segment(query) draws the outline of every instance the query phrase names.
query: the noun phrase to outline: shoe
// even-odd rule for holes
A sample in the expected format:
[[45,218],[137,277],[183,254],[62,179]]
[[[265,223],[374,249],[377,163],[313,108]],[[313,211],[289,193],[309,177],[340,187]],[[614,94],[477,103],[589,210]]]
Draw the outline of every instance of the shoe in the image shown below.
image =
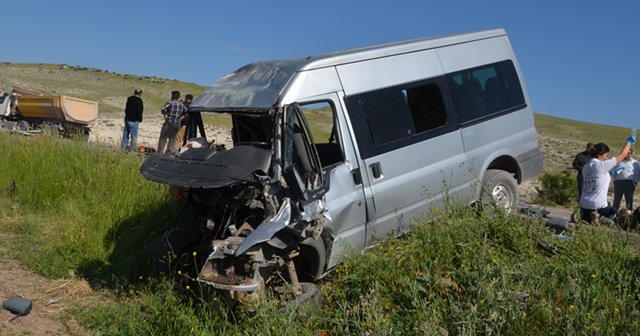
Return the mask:
[[591,224],[598,224],[599,222],[599,215],[596,211],[592,211],[590,214]]
[[612,226],[616,225],[615,219],[614,221],[613,219],[606,217],[603,216],[598,219],[599,223],[600,224],[605,225]]
[[570,222],[573,223],[577,223],[579,220],[577,213],[575,211],[571,213],[570,218]]

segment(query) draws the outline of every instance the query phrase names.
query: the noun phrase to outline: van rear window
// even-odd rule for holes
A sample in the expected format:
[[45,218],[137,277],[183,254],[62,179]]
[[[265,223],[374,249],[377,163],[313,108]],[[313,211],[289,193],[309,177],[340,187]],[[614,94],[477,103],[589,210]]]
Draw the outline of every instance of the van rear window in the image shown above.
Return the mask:
[[455,107],[461,123],[472,121],[497,113],[508,111],[525,106],[524,95],[514,66],[511,60],[499,62],[448,74],[447,79]]

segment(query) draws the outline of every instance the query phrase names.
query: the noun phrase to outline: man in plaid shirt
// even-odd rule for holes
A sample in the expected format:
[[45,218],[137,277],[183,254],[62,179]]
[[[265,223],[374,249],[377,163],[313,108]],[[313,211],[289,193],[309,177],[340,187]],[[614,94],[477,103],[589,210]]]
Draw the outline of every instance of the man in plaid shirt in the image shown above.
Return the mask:
[[164,117],[165,121],[161,129],[157,152],[163,156],[167,150],[172,156],[177,156],[178,152],[173,152],[173,148],[175,147],[176,136],[180,128],[180,121],[185,118],[185,114],[188,108],[183,103],[179,101],[180,95],[180,91],[171,91],[171,101],[166,103],[162,108],[161,112]]

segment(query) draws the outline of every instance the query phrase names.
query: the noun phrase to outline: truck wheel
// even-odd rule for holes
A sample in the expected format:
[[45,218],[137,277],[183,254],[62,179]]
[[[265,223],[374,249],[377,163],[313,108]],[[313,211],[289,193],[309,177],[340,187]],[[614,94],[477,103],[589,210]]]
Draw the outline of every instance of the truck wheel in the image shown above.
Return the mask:
[[484,207],[490,209],[493,207],[503,209],[507,212],[510,212],[518,203],[519,199],[517,183],[514,177],[507,171],[491,169],[486,171],[483,183],[483,188],[481,194],[481,202]]
[[31,129],[30,125],[27,121],[23,120],[21,120],[17,122],[14,127],[16,131],[21,132],[27,132]]

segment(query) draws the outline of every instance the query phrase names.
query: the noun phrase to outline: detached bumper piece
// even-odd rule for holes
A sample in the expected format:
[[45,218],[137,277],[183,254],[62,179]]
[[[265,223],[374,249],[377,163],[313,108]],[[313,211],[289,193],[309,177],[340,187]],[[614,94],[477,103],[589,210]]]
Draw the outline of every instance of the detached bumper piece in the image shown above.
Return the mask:
[[233,255],[244,238],[236,237],[223,240],[218,240],[213,242],[213,251],[208,257],[197,278],[198,281],[212,286],[215,288],[233,291],[239,291],[250,292],[258,290],[262,282],[262,278],[260,274],[260,263],[258,259],[263,259],[255,255],[247,254],[240,257],[233,257]]

